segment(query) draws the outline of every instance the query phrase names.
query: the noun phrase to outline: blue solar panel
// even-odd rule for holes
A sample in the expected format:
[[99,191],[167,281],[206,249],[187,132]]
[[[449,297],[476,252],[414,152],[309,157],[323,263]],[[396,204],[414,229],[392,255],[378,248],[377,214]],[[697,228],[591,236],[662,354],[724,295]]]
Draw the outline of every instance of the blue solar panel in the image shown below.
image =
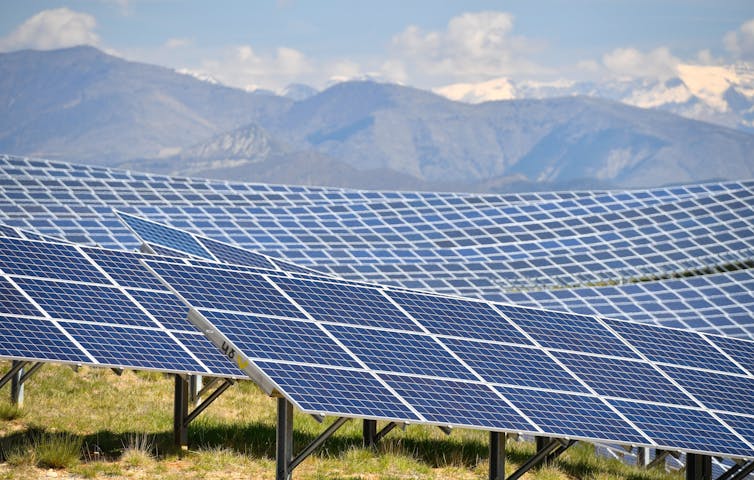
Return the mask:
[[523,386],[588,393],[587,389],[580,384],[576,379],[548,356],[540,349],[456,339],[445,338],[441,341],[446,345],[479,374],[489,383]]
[[7,358],[85,363],[89,364],[90,360],[81,349],[64,334],[52,321],[38,318],[26,318],[11,316],[0,316],[0,356]]
[[127,365],[133,368],[145,368],[168,371],[207,373],[189,354],[164,332],[156,329],[131,328],[112,325],[88,324],[60,321],[61,325],[88,351],[101,363],[105,365],[118,366]]
[[277,319],[248,315],[207,311],[202,311],[203,316],[228,338],[236,348],[252,359],[269,360],[280,360],[340,367],[361,367],[358,363],[320,328],[316,323],[308,321]]
[[719,413],[716,415],[729,426],[733,428],[737,432],[750,444],[754,445],[754,416],[747,416]]
[[337,325],[327,325],[327,329],[344,345],[372,369],[389,372],[438,376],[456,379],[476,380],[476,376],[465,367],[442,347],[438,342],[428,335],[380,330]]
[[399,394],[413,406],[430,422],[446,425],[464,426],[521,432],[531,432],[536,431],[535,427],[530,423],[489,387],[481,384],[456,381],[384,374],[380,376]]
[[211,254],[202,246],[188,233],[175,229],[166,228],[162,225],[120,212],[117,212],[118,216],[141,238],[148,243],[154,243],[161,245],[202,258],[214,260]]
[[752,375],[754,375],[754,342],[743,342],[728,338],[717,336],[706,336],[706,338],[710,340],[734,360],[747,370]]
[[67,280],[103,283],[111,283],[100,272],[71,245],[44,243],[0,237],[0,269],[9,275],[24,275]]
[[155,323],[126,296],[118,288],[86,284],[75,284],[57,281],[20,278],[15,278],[17,284],[51,316],[55,318],[78,320],[101,323],[113,323],[154,327]]
[[0,313],[19,315],[39,316],[42,313],[12,285],[6,278],[0,277]]
[[83,247],[83,251],[91,258],[119,285],[128,287],[163,290],[165,289],[164,285],[141,264],[139,260],[143,258],[154,258],[154,256],[146,255],[142,255],[130,252],[121,252],[87,247]]
[[301,409],[309,413],[332,413],[342,416],[346,411],[350,415],[368,418],[397,420],[402,421],[416,421],[421,420],[389,390],[369,373],[361,370],[348,370],[260,361],[254,363],[284,391],[291,396]]
[[458,336],[528,345],[532,344],[518,330],[486,303],[407,292],[390,291],[389,296],[396,300],[406,312],[425,326],[430,332],[443,335]]
[[608,325],[633,345],[643,354],[653,361],[732,373],[745,373],[722,354],[718,352],[698,333],[619,321],[605,320]]
[[414,331],[420,331],[419,327],[406,316],[376,289],[340,283],[318,282],[301,279],[285,278],[274,278],[275,283],[298,304],[318,320],[331,322]]
[[495,388],[545,431],[552,435],[568,437],[594,438],[596,439],[609,438],[614,441],[643,444],[648,443],[638,432],[596,397],[539,390],[527,390],[510,387],[496,386]]
[[715,419],[708,413],[703,411],[663,405],[639,403],[628,401],[610,400],[613,405],[640,429],[653,439],[660,448],[665,448],[724,454],[733,456],[752,457],[752,449]]
[[152,261],[145,262],[175,289],[193,306],[204,308],[228,310],[284,317],[306,318],[288,299],[260,276],[235,270],[209,269],[186,265]]
[[218,261],[238,265],[246,265],[261,268],[273,270],[277,268],[265,257],[250,251],[239,248],[206,238],[198,237],[197,240],[209,251],[213,254]]
[[705,404],[710,409],[727,411],[735,413],[750,414],[754,413],[754,379],[737,375],[730,375],[699,370],[666,366],[661,366],[664,371],[690,393]]
[[654,368],[646,362],[562,352],[552,352],[556,357],[568,368],[576,374],[600,395],[639,400],[647,400],[689,406],[696,406],[695,402]]
[[177,296],[171,293],[164,291],[129,290],[129,294],[157,320],[168,329],[193,331],[196,328],[188,321],[187,316],[189,309]]
[[563,349],[581,352],[621,356],[634,359],[637,355],[618,338],[602,325],[593,317],[500,305],[498,309],[513,322],[519,325],[541,345],[550,348]]
[[247,375],[238,368],[236,363],[227,357],[200,332],[188,333],[190,332],[172,332],[173,336],[180,342],[187,347],[187,349],[195,355],[215,374],[225,375],[237,377],[247,377]]

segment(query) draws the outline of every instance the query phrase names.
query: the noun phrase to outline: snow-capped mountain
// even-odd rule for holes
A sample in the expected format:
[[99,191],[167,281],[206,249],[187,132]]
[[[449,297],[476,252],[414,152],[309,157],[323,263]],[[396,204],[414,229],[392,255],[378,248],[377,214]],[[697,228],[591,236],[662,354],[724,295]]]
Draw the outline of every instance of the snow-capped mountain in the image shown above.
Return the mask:
[[576,82],[564,80],[548,82],[518,81],[505,78],[500,78],[478,83],[460,83],[437,88],[435,92],[450,99],[470,103],[480,103],[490,101],[531,98],[545,98],[581,95],[604,98],[643,108],[655,108],[678,114],[685,117],[714,123],[747,131],[754,131],[754,66],[742,63],[729,66],[717,66],[682,64],[677,67],[677,76],[664,80],[644,78],[640,79],[612,80],[601,82]]

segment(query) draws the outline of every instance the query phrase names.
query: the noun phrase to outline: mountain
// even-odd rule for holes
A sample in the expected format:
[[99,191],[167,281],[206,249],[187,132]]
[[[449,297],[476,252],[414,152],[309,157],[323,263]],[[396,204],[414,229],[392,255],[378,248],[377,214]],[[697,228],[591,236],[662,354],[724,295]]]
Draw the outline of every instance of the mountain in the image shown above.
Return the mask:
[[0,118],[0,151],[43,157],[73,159],[80,162],[109,164],[135,157],[157,157],[171,153],[202,139],[259,119],[288,107],[292,101],[276,96],[255,94],[210,83],[166,68],[132,62],[108,55],[92,47],[76,47],[54,51],[20,51],[0,55],[0,103],[3,107],[3,114]]
[[504,77],[477,83],[460,83],[437,88],[435,92],[450,99],[469,103],[530,98],[541,99],[568,96],[588,96],[613,100],[637,107],[658,109],[678,114],[687,118],[705,121],[754,133],[754,66],[742,63],[728,66],[714,66],[682,64],[678,66],[678,76],[663,80],[647,79],[614,80],[599,82],[572,82],[564,80],[549,82],[515,81]]
[[[299,101],[269,93],[247,92],[222,86],[163,68],[126,61],[86,47],[47,52],[26,51],[0,55],[0,103],[7,113],[0,118],[0,151],[119,166],[164,173],[280,183],[300,183],[358,187],[490,191],[568,187],[635,187],[714,179],[754,178],[754,136],[746,132],[686,118],[664,111],[636,107],[586,94],[549,98],[553,93],[569,86],[564,84],[528,84],[547,98],[491,101],[475,104],[452,101],[438,94],[403,86],[366,81],[341,82],[319,93],[303,86],[292,86],[287,93]],[[712,89],[699,71],[682,82],[672,81],[655,86],[663,99],[675,95],[678,107],[690,108],[706,94],[705,106],[718,97],[746,112],[749,96],[744,86],[720,92],[726,83]],[[499,94],[520,93],[522,86],[508,82],[495,86]],[[688,98],[683,89],[698,92]]]

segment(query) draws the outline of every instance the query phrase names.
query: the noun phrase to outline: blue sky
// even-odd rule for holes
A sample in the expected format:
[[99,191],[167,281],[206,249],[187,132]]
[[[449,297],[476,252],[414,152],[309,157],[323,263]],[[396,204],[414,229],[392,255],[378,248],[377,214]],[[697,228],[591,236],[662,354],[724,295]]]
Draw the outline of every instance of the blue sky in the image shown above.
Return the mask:
[[0,3],[0,51],[28,48],[48,49],[86,43],[123,57],[206,74],[232,86],[279,89],[289,83],[302,82],[321,87],[334,79],[368,76],[428,88],[459,82],[475,82],[501,77],[520,79],[594,78],[609,76],[669,76],[678,63],[724,64],[754,60],[754,0],[701,1],[589,0],[497,1],[299,1],[295,0],[257,1],[101,0],[62,2],[29,0]]

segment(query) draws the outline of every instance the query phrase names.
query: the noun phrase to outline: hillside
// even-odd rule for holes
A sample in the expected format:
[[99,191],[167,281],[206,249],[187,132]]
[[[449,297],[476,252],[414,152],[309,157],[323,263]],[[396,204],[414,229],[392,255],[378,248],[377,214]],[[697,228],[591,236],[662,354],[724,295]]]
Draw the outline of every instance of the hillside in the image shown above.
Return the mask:
[[452,101],[436,94],[408,87],[364,81],[339,83],[320,93],[300,85],[291,86],[286,97],[227,88],[159,67],[125,61],[86,46],[49,52],[24,51],[0,55],[0,102],[8,107],[0,122],[0,152],[111,165],[165,173],[281,183],[299,183],[371,188],[491,191],[522,189],[656,186],[674,183],[754,177],[754,134],[694,120],[659,110],[634,107],[601,98],[573,96],[558,98],[509,100],[470,104]]

